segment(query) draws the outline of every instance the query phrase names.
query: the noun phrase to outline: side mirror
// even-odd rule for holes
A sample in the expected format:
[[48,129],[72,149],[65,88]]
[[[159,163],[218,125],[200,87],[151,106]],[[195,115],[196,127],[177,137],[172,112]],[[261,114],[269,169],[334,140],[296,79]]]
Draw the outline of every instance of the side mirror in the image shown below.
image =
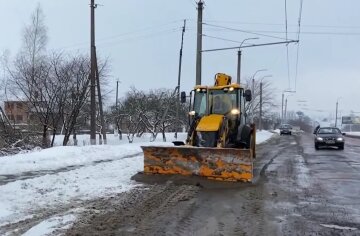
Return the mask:
[[247,89],[246,91],[245,89],[244,96],[246,101],[248,102],[252,100],[252,95],[251,90]]
[[341,134],[345,136],[346,134],[347,133],[343,133]]
[[314,131],[313,134],[316,134],[318,132]]
[[186,92],[182,91],[181,94],[181,101],[180,99],[181,103],[186,103]]

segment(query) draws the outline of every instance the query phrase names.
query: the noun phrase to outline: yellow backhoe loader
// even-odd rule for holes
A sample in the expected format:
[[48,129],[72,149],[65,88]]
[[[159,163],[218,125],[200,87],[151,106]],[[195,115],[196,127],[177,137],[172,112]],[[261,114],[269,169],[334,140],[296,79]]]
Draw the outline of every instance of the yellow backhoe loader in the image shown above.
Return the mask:
[[[174,142],[175,146],[171,147],[151,146],[143,146],[144,158],[144,174],[170,174],[193,175],[204,176],[211,179],[226,181],[241,181],[250,182],[253,178],[253,160],[255,157],[255,136],[256,138],[255,126],[247,124],[245,109],[246,102],[251,101],[251,91],[245,89],[238,84],[231,84],[231,77],[225,74],[219,73],[215,75],[215,82],[214,86],[195,86],[194,90],[190,92],[190,110],[189,114],[190,126],[187,137],[185,142]],[[186,93],[182,91],[181,96],[182,102],[186,101]]]

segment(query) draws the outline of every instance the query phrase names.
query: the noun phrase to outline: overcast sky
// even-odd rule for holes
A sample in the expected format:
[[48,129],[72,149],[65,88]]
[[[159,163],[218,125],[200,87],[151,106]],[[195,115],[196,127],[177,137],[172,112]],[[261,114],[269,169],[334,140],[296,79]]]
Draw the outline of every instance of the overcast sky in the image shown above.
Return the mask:
[[[286,89],[296,90],[296,94],[288,97],[288,110],[296,110],[306,106],[305,113],[316,115],[334,115],[336,102],[339,97],[339,109],[343,115],[351,110],[360,112],[360,82],[359,78],[360,66],[360,13],[360,0],[304,0],[302,15],[299,51],[298,76],[295,82],[297,44],[288,44],[290,77],[288,75],[285,45],[250,48],[243,49],[242,66],[242,79],[252,76],[256,70],[265,68],[269,71],[257,73],[256,79],[271,74],[272,78],[267,78],[275,88],[274,95],[281,106],[281,92]],[[177,81],[179,49],[183,19],[187,19],[187,29],[185,36],[182,80],[181,89],[189,91],[195,82],[196,24],[196,5],[194,0],[97,0],[100,5],[96,10],[96,35],[98,55],[109,58],[111,63],[111,75],[109,82],[115,91],[116,79],[120,80],[120,96],[124,95],[131,85],[144,90],[162,87],[175,88]],[[89,0],[0,0],[0,51],[9,50],[14,57],[21,44],[21,32],[39,2],[46,17],[45,22],[48,28],[49,41],[48,50],[61,50],[71,53],[87,53],[89,49],[89,23],[90,15]],[[285,38],[285,21],[284,0],[228,0],[224,1],[214,0],[205,0],[204,19],[204,35],[229,39],[240,42],[245,38],[260,37],[252,43],[264,43],[282,41],[281,39],[222,29],[209,24]],[[203,53],[203,84],[212,84],[214,76],[217,72],[227,73],[236,78],[236,50],[232,51]],[[296,39],[300,0],[290,0],[287,4],[288,39]],[[239,43],[204,37],[203,42],[203,49],[238,46]],[[306,100],[305,105],[299,105],[299,100]]]

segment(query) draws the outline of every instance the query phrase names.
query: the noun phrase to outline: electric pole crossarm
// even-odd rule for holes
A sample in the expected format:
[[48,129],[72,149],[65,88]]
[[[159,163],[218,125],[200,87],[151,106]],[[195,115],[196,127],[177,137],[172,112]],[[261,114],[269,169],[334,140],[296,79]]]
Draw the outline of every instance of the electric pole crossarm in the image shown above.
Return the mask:
[[229,47],[225,48],[211,49],[203,50],[200,52],[209,52],[216,51],[227,50],[231,50],[245,48],[253,47],[266,46],[282,44],[296,43],[300,42],[297,40],[291,40],[287,41],[275,42],[271,43],[257,44],[246,45],[239,47]]

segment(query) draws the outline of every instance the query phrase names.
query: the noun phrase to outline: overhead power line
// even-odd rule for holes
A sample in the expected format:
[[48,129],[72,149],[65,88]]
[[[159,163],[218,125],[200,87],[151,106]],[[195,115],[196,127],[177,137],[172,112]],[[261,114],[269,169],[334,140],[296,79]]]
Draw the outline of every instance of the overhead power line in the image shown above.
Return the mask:
[[[301,34],[306,35],[322,35],[326,36],[330,35],[339,36],[356,36],[360,35],[360,32],[340,32],[322,31],[301,31]],[[267,33],[280,34],[284,34],[286,31],[265,30],[264,30],[243,30],[245,31],[249,31],[255,33]],[[204,30],[211,32],[212,31],[227,31],[227,29],[210,29],[208,28]],[[298,33],[298,29],[297,31],[288,31],[288,35],[291,34],[295,34],[297,38]],[[195,29],[191,29],[190,27],[189,31],[193,31]]]
[[205,37],[221,40],[224,41],[232,42],[237,43],[239,43],[240,45],[241,41],[238,41],[224,38],[220,37],[212,36],[204,34],[201,35]]
[[[256,25],[281,26],[281,27],[285,25],[282,23],[273,23],[255,22],[251,22],[233,21],[223,21],[211,20],[207,20],[207,22],[224,23],[240,25]],[[302,25],[303,29],[305,26],[305,28],[309,27],[310,28],[329,28],[348,29],[360,29],[360,26],[355,26],[337,25],[313,25],[305,24],[307,25]],[[298,24],[288,24],[288,27],[298,27]]]
[[[132,33],[127,34],[127,33],[122,34],[122,36],[118,35],[116,35],[98,40],[97,39],[98,45],[101,45],[114,44],[126,41],[130,41],[132,42],[136,40],[146,39],[154,37],[160,36],[171,33],[177,32],[181,30],[181,27],[178,27],[174,28],[169,28],[161,30],[154,32],[145,33],[144,31],[140,31],[146,34],[135,35],[137,34],[133,35]],[[84,43],[80,43],[62,47],[57,49],[77,49],[82,48],[88,44],[88,42]]]
[[268,37],[273,38],[284,40],[286,40],[285,38],[273,36],[271,35],[262,34],[253,32],[254,31],[248,31],[234,28],[223,26],[211,24],[206,23],[202,23],[205,25],[214,27],[219,28],[221,28],[229,30],[241,32],[246,33],[252,34],[260,36]]
[[[290,85],[290,68],[289,57],[289,53],[288,44],[286,44],[286,51],[287,69],[288,83],[288,87],[292,87]],[[286,42],[288,39],[288,35],[287,18],[287,0],[284,0],[284,4],[285,4],[284,8],[285,12],[285,30]]]
[[[299,14],[298,21],[298,38],[297,36],[298,41],[300,40],[301,24],[302,14],[303,4],[303,0],[300,0]],[[300,43],[298,43],[297,46],[296,60],[295,82],[295,89],[296,91],[297,84],[298,72],[299,56],[299,51]]]

